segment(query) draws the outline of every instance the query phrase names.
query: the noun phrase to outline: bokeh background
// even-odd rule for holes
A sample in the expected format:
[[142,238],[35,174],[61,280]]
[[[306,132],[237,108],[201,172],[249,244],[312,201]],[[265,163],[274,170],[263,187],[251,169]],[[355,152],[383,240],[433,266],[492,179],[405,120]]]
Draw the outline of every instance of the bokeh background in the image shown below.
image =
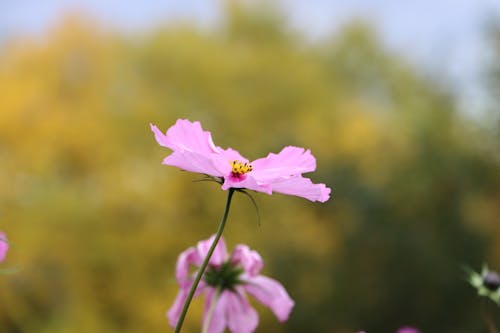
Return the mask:
[[[261,216],[260,226],[252,203],[242,194],[235,197],[225,235],[230,248],[242,242],[259,251],[265,260],[264,274],[280,279],[297,303],[289,322],[280,325],[268,310],[256,304],[262,320],[258,332],[394,332],[398,326],[413,325],[425,332],[486,332],[475,291],[465,283],[464,264],[478,270],[484,262],[500,270],[500,65],[500,8],[484,1],[424,2],[419,12],[398,1],[353,2],[358,11],[316,0],[307,7],[295,0],[269,3],[241,1],[186,2],[181,6],[173,1],[155,5],[129,1],[52,2],[8,1],[0,3],[0,227],[13,243],[3,268],[18,268],[18,273],[0,276],[0,331],[8,333],[169,332],[165,314],[177,291],[173,273],[178,253],[214,232],[222,213],[226,195],[216,184],[192,182],[200,177],[160,164],[169,151],[157,145],[149,128],[150,121],[165,130],[181,117],[201,121],[205,129],[210,130],[217,145],[236,148],[251,160],[278,151],[287,144],[310,148],[315,155],[319,169],[309,177],[333,188],[333,197],[325,205],[283,195],[254,194]],[[188,315],[185,332],[199,332],[202,302],[196,301]]]

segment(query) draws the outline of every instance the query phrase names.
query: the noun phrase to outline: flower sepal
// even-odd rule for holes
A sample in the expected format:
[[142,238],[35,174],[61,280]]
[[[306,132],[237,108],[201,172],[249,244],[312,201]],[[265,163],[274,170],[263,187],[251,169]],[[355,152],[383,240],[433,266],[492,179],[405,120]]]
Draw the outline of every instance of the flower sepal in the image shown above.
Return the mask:
[[244,268],[238,266],[234,267],[229,261],[223,263],[220,267],[210,266],[204,274],[203,279],[207,284],[213,287],[222,291],[225,290],[235,291],[235,287],[239,284],[244,283],[240,279],[241,274],[244,272]]

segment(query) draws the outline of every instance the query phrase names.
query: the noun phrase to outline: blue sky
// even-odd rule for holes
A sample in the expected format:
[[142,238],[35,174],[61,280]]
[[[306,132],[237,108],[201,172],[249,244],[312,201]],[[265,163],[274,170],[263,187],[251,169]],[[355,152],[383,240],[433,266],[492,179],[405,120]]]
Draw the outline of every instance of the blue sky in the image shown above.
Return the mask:
[[[429,72],[444,73],[464,95],[477,93],[478,88],[474,84],[480,65],[484,60],[484,25],[487,19],[500,18],[500,0],[419,0],[411,1],[389,0],[352,0],[348,1],[332,0],[282,0],[276,1],[283,10],[290,24],[293,28],[302,32],[313,40],[320,40],[354,18],[360,18],[371,22],[388,47],[407,56],[414,63],[425,66]],[[52,25],[67,11],[82,11],[96,18],[105,25],[131,32],[148,30],[157,25],[171,22],[188,20],[208,28],[216,24],[220,17],[222,0],[156,0],[142,1],[118,0],[0,0],[0,40],[6,37],[21,34],[38,35]]]

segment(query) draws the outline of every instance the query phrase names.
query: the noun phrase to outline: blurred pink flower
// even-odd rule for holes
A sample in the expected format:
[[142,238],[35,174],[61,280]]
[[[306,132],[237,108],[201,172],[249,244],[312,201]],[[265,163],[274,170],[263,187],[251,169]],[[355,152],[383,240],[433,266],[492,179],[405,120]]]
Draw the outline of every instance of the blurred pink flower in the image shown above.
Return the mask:
[[[203,320],[203,326],[208,325],[207,333],[223,333],[226,327],[233,333],[252,333],[256,328],[259,321],[258,314],[248,301],[246,292],[255,297],[258,301],[271,309],[280,322],[286,321],[294,305],[294,301],[290,297],[284,288],[278,281],[259,274],[263,266],[263,262],[259,254],[245,245],[237,245],[231,255],[228,254],[224,240],[221,238],[216,247],[201,281],[196,289],[195,297],[204,292],[206,299]],[[179,318],[183,304],[188,294],[196,272],[190,272],[190,265],[200,266],[206,256],[215,236],[199,242],[196,247],[192,247],[181,253],[178,259],[176,269],[176,277],[180,290],[172,306],[167,313],[170,325],[174,328]]]
[[420,333],[420,331],[416,328],[408,326],[404,326],[406,327],[400,327],[397,331],[396,333]]
[[[400,327],[397,331],[396,333],[422,333],[419,330],[413,327],[406,326],[404,327]],[[365,331],[361,331],[357,333],[366,333]]]
[[0,262],[2,262],[5,258],[7,252],[9,248],[9,244],[8,244],[6,235],[2,232],[0,230]]
[[250,163],[247,159],[231,148],[223,149],[213,143],[210,132],[203,130],[200,123],[180,119],[163,134],[154,124],[150,125],[156,139],[159,144],[174,151],[163,160],[163,164],[175,166],[183,170],[205,174],[220,179],[223,191],[232,188],[245,188],[269,194],[275,192],[302,197],[312,201],[326,202],[329,198],[331,190],[323,184],[313,184],[309,178],[302,177],[302,173],[313,172],[316,167],[316,160],[309,150],[302,148],[290,146],[285,147],[277,154],[270,153],[267,157],[258,159]]

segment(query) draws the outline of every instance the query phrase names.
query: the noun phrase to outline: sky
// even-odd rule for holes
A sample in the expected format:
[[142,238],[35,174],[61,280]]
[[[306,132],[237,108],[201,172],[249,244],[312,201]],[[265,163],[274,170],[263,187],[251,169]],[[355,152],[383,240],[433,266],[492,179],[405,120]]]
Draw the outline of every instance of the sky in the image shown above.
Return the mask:
[[[477,98],[481,88],[476,85],[481,63],[485,61],[485,39],[484,28],[487,20],[500,19],[500,0],[417,0],[411,1],[389,0],[275,0],[285,14],[289,25],[314,41],[319,41],[341,27],[352,19],[363,19],[373,24],[375,30],[389,48],[406,56],[409,60],[431,72],[443,73],[461,94],[464,100],[469,102]],[[217,24],[221,17],[223,0],[147,0],[141,1],[119,0],[0,0],[0,41],[8,37],[21,34],[38,35],[57,22],[63,14],[69,11],[82,11],[104,24],[127,32],[148,31],[158,25],[178,21],[193,21],[201,27],[209,28]]]

